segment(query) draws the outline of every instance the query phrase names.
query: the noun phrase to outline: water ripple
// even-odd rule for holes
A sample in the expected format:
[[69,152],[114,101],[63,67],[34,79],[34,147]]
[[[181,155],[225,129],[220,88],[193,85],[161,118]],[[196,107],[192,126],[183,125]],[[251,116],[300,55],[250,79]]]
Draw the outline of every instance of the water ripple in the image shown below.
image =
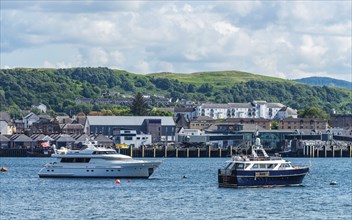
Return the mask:
[[[114,179],[41,179],[36,175],[42,165],[48,162],[51,158],[1,158],[1,164],[12,164],[7,173],[1,173],[0,188],[0,219],[126,219],[241,219],[352,219],[351,209],[352,205],[352,187],[351,158],[319,158],[311,159],[312,167],[311,175],[307,176],[304,181],[305,187],[290,187],[238,189],[226,189],[217,187],[217,169],[227,160],[223,158],[166,158],[160,168],[150,179],[134,179],[129,182],[125,179],[121,179],[121,184],[117,185]],[[300,158],[292,158],[293,162],[304,164],[308,164],[308,159]],[[328,184],[333,180],[337,181],[338,185],[332,186]]]

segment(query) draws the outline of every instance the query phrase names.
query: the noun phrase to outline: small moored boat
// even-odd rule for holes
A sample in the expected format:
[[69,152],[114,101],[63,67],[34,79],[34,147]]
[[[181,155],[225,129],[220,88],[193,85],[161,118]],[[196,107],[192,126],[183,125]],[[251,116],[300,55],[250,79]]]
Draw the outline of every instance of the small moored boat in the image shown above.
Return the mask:
[[218,183],[219,187],[228,187],[232,188],[243,187],[261,187],[284,186],[300,186],[305,176],[309,171],[309,167],[292,166],[290,162],[278,156],[272,157],[268,156],[262,145],[260,144],[260,140],[258,137],[254,146],[252,146],[252,153],[249,157],[237,156],[233,157],[232,160],[228,161],[225,167],[221,169],[218,169]]

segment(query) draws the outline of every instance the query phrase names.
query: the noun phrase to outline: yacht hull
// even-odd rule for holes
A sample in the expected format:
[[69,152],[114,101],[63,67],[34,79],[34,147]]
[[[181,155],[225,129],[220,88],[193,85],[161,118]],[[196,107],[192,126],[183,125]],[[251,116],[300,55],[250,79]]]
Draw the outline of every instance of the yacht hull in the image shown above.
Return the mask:
[[147,164],[148,163],[128,165],[112,166],[80,166],[76,164],[70,166],[68,165],[64,166],[54,165],[50,164],[43,167],[38,173],[39,177],[44,178],[147,178],[151,176],[160,163],[158,162],[154,162]]
[[253,171],[244,171],[232,170],[230,173],[223,170],[219,169],[218,174],[218,181],[219,187],[227,187],[231,188],[244,187],[261,187],[284,186],[298,186],[302,185],[302,182],[305,176],[308,172],[310,168],[298,168],[300,169],[284,170],[275,170],[267,171],[263,170]]

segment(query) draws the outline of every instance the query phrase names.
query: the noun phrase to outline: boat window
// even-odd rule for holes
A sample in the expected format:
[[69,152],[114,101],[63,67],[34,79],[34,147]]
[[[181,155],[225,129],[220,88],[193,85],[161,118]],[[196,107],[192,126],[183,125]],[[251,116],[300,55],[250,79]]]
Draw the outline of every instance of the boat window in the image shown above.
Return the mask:
[[63,163],[88,163],[90,160],[90,158],[62,158],[61,161]]
[[257,169],[259,167],[258,164],[254,164],[252,167],[252,168]]
[[268,169],[274,169],[275,168],[277,164],[268,164]]
[[259,165],[261,169],[265,169],[266,168],[266,164],[261,164]]
[[290,165],[285,163],[284,163],[280,165],[280,168],[285,168],[290,167]]
[[109,154],[116,154],[116,151],[107,151],[104,153]]
[[229,169],[232,165],[234,163],[228,163],[225,168],[225,169]]
[[249,164],[245,164],[245,168],[243,169],[245,169],[251,165]]
[[236,170],[240,170],[244,169],[244,164],[242,163],[237,163],[236,166],[235,170],[236,168]]

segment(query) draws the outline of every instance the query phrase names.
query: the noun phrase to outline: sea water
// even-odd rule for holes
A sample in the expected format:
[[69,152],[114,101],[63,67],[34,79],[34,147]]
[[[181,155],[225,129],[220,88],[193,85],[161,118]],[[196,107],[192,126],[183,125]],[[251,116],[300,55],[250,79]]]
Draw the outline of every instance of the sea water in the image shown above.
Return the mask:
[[[352,158],[288,158],[295,164],[310,164],[311,172],[303,181],[304,187],[243,188],[239,189],[218,188],[217,181],[217,169],[225,164],[226,158],[163,158],[159,169],[148,179],[120,179],[120,184],[116,184],[116,179],[101,179],[39,178],[37,173],[44,164],[53,160],[50,158],[0,158],[1,165],[8,168],[8,172],[0,173],[0,220],[15,219],[178,219],[352,219]],[[330,185],[331,181],[336,181],[337,185]]]

